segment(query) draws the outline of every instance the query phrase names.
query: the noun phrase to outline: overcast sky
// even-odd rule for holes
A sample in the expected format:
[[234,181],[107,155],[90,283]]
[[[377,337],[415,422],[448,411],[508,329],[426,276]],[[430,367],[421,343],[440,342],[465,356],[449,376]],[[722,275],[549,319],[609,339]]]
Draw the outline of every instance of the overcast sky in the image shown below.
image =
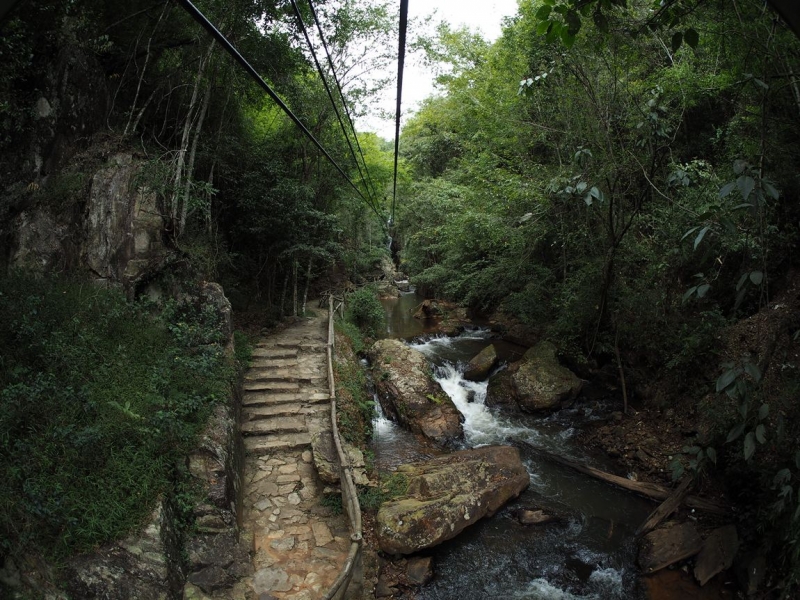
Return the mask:
[[[487,40],[492,41],[499,37],[501,30],[501,22],[504,17],[515,15],[517,8],[517,0],[409,0],[409,20],[418,17],[422,18],[435,13],[435,21],[447,21],[455,28],[466,26],[472,30],[479,30]],[[433,74],[428,70],[422,69],[411,56],[407,56],[404,71],[401,128],[410,111],[415,109],[422,100],[434,93]],[[394,121],[375,119],[362,119],[356,126],[361,130],[372,130],[388,140],[394,140]],[[396,105],[396,86],[384,99],[382,107],[394,116]],[[409,31],[408,36],[412,38],[413,32]]]

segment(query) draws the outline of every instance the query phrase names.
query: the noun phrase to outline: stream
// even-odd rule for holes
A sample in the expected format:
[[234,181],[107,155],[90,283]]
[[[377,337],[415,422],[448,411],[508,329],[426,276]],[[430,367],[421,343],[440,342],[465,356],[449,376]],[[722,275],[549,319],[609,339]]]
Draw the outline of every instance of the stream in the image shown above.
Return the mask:
[[[422,588],[416,597],[422,600],[477,600],[496,599],[587,600],[641,599],[646,597],[635,562],[634,531],[653,509],[652,503],[537,457],[523,448],[521,455],[531,477],[530,487],[491,518],[478,522],[459,536],[424,553],[434,556],[435,580]],[[493,342],[503,362],[519,359],[524,349],[492,338],[489,329],[475,328],[454,337],[435,336],[412,314],[421,301],[413,292],[382,301],[387,313],[387,337],[402,339],[426,355],[434,366],[434,376],[464,416],[465,447],[524,441],[563,456],[604,468],[604,463],[573,443],[574,425],[593,419],[590,404],[580,399],[571,409],[544,416],[512,414],[485,406],[487,382],[470,382],[463,379],[463,369],[471,357]],[[425,459],[443,451],[421,445],[417,438],[383,417],[376,401],[373,444],[376,466],[386,471],[400,464]],[[519,508],[535,508],[562,517],[561,522],[535,526],[522,526],[514,516]]]

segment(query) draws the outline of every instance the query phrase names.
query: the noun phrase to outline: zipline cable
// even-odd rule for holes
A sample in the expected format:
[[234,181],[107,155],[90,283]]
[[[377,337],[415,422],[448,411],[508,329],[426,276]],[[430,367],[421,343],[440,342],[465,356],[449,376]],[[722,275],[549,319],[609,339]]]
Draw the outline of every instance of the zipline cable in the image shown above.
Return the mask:
[[314,62],[334,111],[338,121],[343,135],[350,150],[351,155],[357,167],[361,180],[365,187],[372,203],[373,209],[377,208],[374,206],[375,199],[370,192],[365,177],[348,134],[340,112],[335,101],[326,76],[322,68],[307,31],[298,7],[295,0],[291,0],[291,4],[298,22],[299,27],[302,32],[313,57]]
[[377,197],[377,193],[371,177],[355,127],[354,122],[348,107],[343,91],[342,86],[336,72],[331,55],[329,50],[318,18],[312,0],[308,0],[309,7],[313,18],[321,41],[327,57],[328,64],[332,74],[348,120],[355,139],[357,148],[363,162],[367,176],[367,180],[372,191],[373,197]]
[[397,104],[396,110],[394,164],[393,195],[392,199],[390,224],[394,225],[397,190],[397,181],[401,111],[403,76],[406,42],[408,7],[408,0],[401,0],[400,11],[399,38],[398,63]]
[[211,34],[220,44],[251,76],[290,118],[324,155],[339,172],[367,205],[375,211],[378,217],[382,218],[380,214],[369,202],[361,191],[315,137],[264,80],[223,34],[209,21],[201,11],[194,6],[190,0],[177,0],[192,18]]

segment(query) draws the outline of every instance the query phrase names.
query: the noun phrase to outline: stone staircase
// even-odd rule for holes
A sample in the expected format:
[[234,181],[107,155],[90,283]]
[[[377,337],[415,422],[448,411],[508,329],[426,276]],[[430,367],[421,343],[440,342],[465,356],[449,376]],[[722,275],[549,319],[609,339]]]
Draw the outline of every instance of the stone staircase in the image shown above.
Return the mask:
[[252,538],[254,576],[246,584],[245,597],[284,600],[314,600],[322,597],[334,581],[346,559],[350,541],[347,520],[322,503],[323,486],[314,467],[311,444],[313,437],[330,430],[330,407],[327,376],[327,311],[318,311],[318,315],[299,322],[261,341],[254,352],[251,366],[245,376],[241,423],[246,455],[243,517],[243,534]]

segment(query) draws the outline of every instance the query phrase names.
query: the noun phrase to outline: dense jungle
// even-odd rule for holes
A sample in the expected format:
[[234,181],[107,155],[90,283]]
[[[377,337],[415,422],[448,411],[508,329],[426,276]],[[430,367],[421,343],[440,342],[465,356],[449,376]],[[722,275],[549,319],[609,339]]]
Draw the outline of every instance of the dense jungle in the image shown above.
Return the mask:
[[[196,3],[317,141],[312,140],[176,0],[25,0],[3,5],[0,20],[0,584],[2,598],[45,597],[83,555],[139,530],[164,498],[178,540],[197,531],[199,497],[189,459],[213,416],[236,395],[257,337],[317,309],[310,301],[328,292],[347,293],[348,321],[338,329],[351,353],[347,395],[360,399],[347,437],[356,445],[369,444],[371,407],[357,358],[386,326],[378,296],[407,278],[425,302],[472,323],[487,324],[524,347],[549,339],[563,365],[604,390],[609,418],[577,433],[580,444],[611,459],[621,472],[669,485],[689,479],[697,492],[727,503],[739,531],[742,574],[725,597],[798,598],[800,590],[800,272],[800,37],[792,18],[757,0],[521,0],[496,40],[437,19],[409,23],[407,61],[420,61],[436,80],[436,92],[416,107],[404,107],[396,168],[394,142],[359,125],[396,93],[398,2],[366,1],[200,0]],[[170,571],[169,597],[179,597],[179,570]]]

